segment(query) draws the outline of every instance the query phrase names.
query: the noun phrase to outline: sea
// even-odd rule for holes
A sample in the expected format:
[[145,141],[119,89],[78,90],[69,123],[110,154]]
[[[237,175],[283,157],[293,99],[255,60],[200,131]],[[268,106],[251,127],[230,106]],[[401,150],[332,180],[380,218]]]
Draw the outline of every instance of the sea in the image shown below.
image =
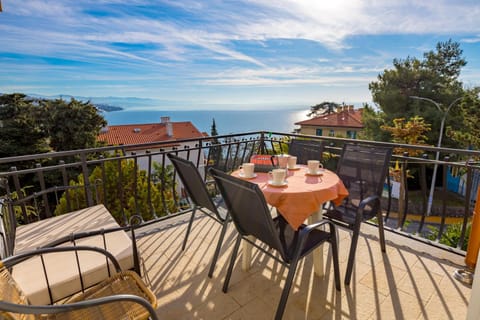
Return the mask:
[[297,122],[308,119],[307,114],[310,109],[290,109],[268,110],[247,110],[243,111],[233,110],[205,110],[181,111],[142,110],[126,109],[121,111],[105,112],[103,114],[109,125],[135,124],[160,122],[161,117],[168,116],[172,122],[190,121],[202,132],[210,134],[213,121],[215,121],[217,131],[219,135],[248,132],[253,131],[270,131],[290,133],[299,126],[294,125]]

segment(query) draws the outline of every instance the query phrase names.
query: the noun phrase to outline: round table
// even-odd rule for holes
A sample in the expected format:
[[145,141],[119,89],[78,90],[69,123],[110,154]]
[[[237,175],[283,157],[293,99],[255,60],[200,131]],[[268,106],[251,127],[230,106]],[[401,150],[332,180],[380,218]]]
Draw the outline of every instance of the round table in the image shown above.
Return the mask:
[[[303,165],[298,165],[295,170],[288,170],[285,186],[274,186],[269,183],[269,177],[268,173],[256,172],[254,178],[244,179],[257,184],[258,184],[264,195],[267,203],[277,208],[277,210],[289,223],[295,230],[308,218],[313,214],[318,212],[326,201],[332,201],[337,205],[348,195],[348,191],[340,179],[334,172],[324,169],[320,175],[309,175],[307,172],[307,167]],[[242,179],[240,170],[236,170],[231,174]]]
[[[315,175],[311,175],[307,173],[307,167],[303,165],[299,165],[293,170],[288,170],[286,184],[282,186],[274,186],[269,183],[270,177],[268,173],[258,172],[251,178],[242,178],[240,170],[234,171],[232,175],[249,181],[258,184],[263,193],[268,204],[274,206],[277,210],[296,231],[303,222],[308,219],[308,224],[321,220],[323,216],[322,211],[322,207],[325,202],[331,201],[338,205],[348,194],[348,191],[341,180],[334,172],[327,170],[322,170],[321,174]],[[321,246],[313,252],[315,274],[323,276],[323,246]],[[244,242],[243,247],[243,256],[242,269],[246,271],[250,268],[251,260],[251,251],[252,247],[248,242]]]

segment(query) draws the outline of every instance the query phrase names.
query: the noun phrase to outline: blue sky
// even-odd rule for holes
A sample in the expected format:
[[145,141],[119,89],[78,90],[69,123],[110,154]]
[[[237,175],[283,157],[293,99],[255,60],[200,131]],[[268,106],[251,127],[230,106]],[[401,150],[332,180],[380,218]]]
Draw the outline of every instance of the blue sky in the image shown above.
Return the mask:
[[355,103],[372,102],[368,86],[383,70],[391,68],[393,58],[422,57],[424,52],[434,49],[437,42],[452,39],[460,43],[468,63],[462,72],[461,79],[467,87],[480,86],[480,1],[411,0],[336,0],[332,1],[314,0],[203,1],[185,0],[148,1],[144,0],[84,0],[80,1],[52,0],[2,0],[3,11],[0,16],[0,92],[7,93],[19,92],[46,95],[70,95],[78,97],[135,97],[148,99],[143,101],[127,99],[117,101],[136,108],[190,109],[306,107],[325,101]]

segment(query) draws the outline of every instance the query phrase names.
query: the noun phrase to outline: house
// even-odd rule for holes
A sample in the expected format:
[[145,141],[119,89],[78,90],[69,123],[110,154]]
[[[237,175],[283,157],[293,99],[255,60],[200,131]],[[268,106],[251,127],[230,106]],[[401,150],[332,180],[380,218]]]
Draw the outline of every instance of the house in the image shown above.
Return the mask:
[[294,124],[301,126],[298,130],[300,134],[322,136],[343,137],[355,139],[360,131],[363,129],[362,116],[362,109],[354,109],[354,105],[346,105],[337,109],[336,113],[327,114],[303,121],[297,122]]
[[[158,123],[121,125],[111,125],[102,129],[97,139],[104,142],[108,145],[125,145],[125,151],[126,155],[138,154],[153,153],[161,148],[175,147],[178,149],[183,149],[187,146],[193,149],[198,142],[196,141],[183,142],[179,143],[178,141],[187,139],[204,138],[207,134],[199,131],[190,121],[178,122],[171,122],[169,117],[161,117],[161,121]],[[146,170],[148,167],[148,157],[140,157],[137,159],[139,168]],[[168,158],[163,159],[162,155],[157,156],[153,155],[151,160],[161,163],[163,160],[169,163]],[[189,157],[191,159],[197,159],[198,155],[198,150],[191,150]],[[159,145],[139,146],[139,144],[152,143],[159,142]],[[200,152],[200,163],[204,162],[204,155]]]

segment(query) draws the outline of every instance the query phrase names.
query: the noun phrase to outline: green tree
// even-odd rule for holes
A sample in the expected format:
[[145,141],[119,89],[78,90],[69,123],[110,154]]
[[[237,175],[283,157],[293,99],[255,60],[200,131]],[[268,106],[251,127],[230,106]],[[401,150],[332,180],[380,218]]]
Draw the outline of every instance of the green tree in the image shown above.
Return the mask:
[[46,100],[42,100],[42,110],[44,117],[44,124],[46,132],[49,137],[51,148],[56,151],[72,150],[79,149],[92,148],[97,146],[97,137],[102,127],[107,125],[106,120],[99,113],[97,108],[91,102],[82,102],[72,98],[68,104],[64,99]]
[[427,69],[432,71],[439,77],[444,79],[444,83],[449,83],[455,85],[461,72],[461,68],[467,64],[466,60],[462,56],[463,50],[460,49],[460,44],[449,39],[448,41],[436,43],[436,51],[430,51],[424,54],[425,61],[424,64]]
[[384,113],[376,111],[373,107],[365,103],[363,106],[362,115],[362,122],[364,127],[358,137],[360,139],[372,140],[377,141],[390,141],[391,135],[387,131],[378,129],[386,123],[385,117]]
[[[164,188],[164,197],[167,207],[164,209],[162,196],[158,185],[148,180],[145,170],[137,170],[136,174],[137,178],[136,188],[137,196],[135,200],[135,164],[133,160],[119,160],[117,161],[106,161],[104,165],[106,181],[103,181],[102,167],[96,167],[89,176],[89,181],[92,193],[98,198],[98,202],[104,204],[119,223],[124,225],[124,218],[122,215],[122,208],[127,220],[133,215],[140,214],[144,220],[148,220],[158,216],[166,215],[168,211],[173,212],[177,211],[173,199],[173,188]],[[69,192],[70,199],[75,199],[75,203],[79,203],[81,208],[87,206],[84,185],[83,175],[81,173],[76,180],[69,181],[72,188]],[[59,215],[67,212],[67,196],[65,193],[60,200],[55,210],[55,214]],[[173,176],[164,176],[166,183],[171,185]],[[121,182],[118,165],[118,161],[120,161],[121,169]],[[148,191],[150,187],[150,192],[151,204],[148,197]]]
[[[14,213],[15,211],[16,223],[19,225],[26,224],[32,222],[33,218],[38,220],[38,214],[35,207],[26,203],[25,208],[26,218],[24,215],[22,209],[20,205],[14,205],[13,207]],[[34,187],[32,186],[25,186],[19,190],[23,197],[27,196],[26,190]],[[10,198],[13,200],[19,200],[19,193],[15,191],[10,194]],[[0,212],[3,216],[7,214],[6,209],[7,211],[7,206],[1,206],[1,209],[6,211]]]
[[212,141],[211,139],[212,146],[209,149],[208,157],[208,161],[209,165],[211,165],[218,166],[222,160],[222,147],[218,145],[220,144],[220,143],[216,136],[218,136],[218,132],[217,132],[215,119],[214,118],[212,119],[211,132]]
[[446,131],[446,135],[458,143],[460,148],[467,148],[476,150],[480,149],[480,101],[479,96],[480,92],[480,88],[476,88],[465,91],[467,92],[457,108],[463,120],[461,129],[456,129],[451,126],[447,127]]
[[89,102],[83,102],[73,99],[69,103],[62,99],[51,100],[30,98],[22,93],[0,95],[0,135],[2,139],[0,146],[0,157],[5,157],[30,154],[44,153],[50,151],[59,151],[90,148],[97,146],[97,137],[100,129],[107,124],[105,120],[94,105]]
[[[466,61],[462,56],[462,51],[458,43],[449,40],[445,42],[439,42],[436,47],[436,51],[430,51],[424,54],[424,58],[420,60],[409,56],[405,60],[393,59],[393,68],[378,75],[377,80],[369,84],[369,88],[372,93],[372,97],[379,109],[378,114],[364,122],[364,126],[368,127],[365,132],[375,132],[382,125],[387,125],[397,118],[410,118],[414,116],[420,116],[432,125],[432,130],[427,133],[428,143],[433,144],[438,141],[439,131],[442,115],[434,105],[425,101],[410,98],[414,96],[428,98],[436,101],[440,104],[448,106],[453,101],[464,94],[462,84],[458,79],[462,67],[466,65]],[[450,113],[447,119],[447,126],[451,126],[453,130],[461,130],[462,118],[455,113]],[[455,146],[454,142],[450,139],[445,139],[444,146]],[[385,135],[380,137],[385,139]]]
[[[390,133],[393,138],[393,142],[401,144],[421,145],[425,145],[426,135],[424,134],[430,130],[430,124],[426,123],[422,117],[418,116],[414,116],[407,121],[403,118],[393,119],[393,126],[382,125],[381,129],[386,131]],[[422,151],[420,150],[397,148],[395,148],[395,153],[399,154],[403,154],[403,152],[408,152],[410,156],[417,156],[421,155]]]
[[218,136],[218,133],[216,127],[215,119],[213,117],[212,121],[211,130],[211,136],[213,137]]
[[39,111],[32,100],[27,98],[24,94],[14,93],[16,94],[8,94],[0,95],[0,135],[1,139],[0,148],[0,158],[5,157],[30,154],[49,152],[47,140],[47,133],[43,130],[43,126],[39,119]]
[[[393,142],[403,144],[420,145],[424,145],[426,137],[424,134],[430,130],[430,125],[426,123],[422,117],[414,116],[407,121],[403,118],[393,119],[393,126],[388,126],[384,125],[380,128],[390,133],[393,138]],[[397,220],[398,224],[397,227],[401,227],[401,224],[407,203],[406,192],[407,191],[405,178],[412,178],[408,169],[405,177],[402,173],[403,170],[397,170],[397,168],[390,168],[390,174],[394,179],[394,180],[400,183],[399,194],[399,202],[398,209],[399,217]],[[395,148],[394,152],[397,154],[402,154],[407,151],[412,156],[419,156],[422,151],[413,149]]]
[[310,107],[310,112],[306,115],[309,117],[313,116],[315,117],[323,115],[335,113],[336,111],[341,105],[334,102],[328,102],[326,101],[321,103]]

